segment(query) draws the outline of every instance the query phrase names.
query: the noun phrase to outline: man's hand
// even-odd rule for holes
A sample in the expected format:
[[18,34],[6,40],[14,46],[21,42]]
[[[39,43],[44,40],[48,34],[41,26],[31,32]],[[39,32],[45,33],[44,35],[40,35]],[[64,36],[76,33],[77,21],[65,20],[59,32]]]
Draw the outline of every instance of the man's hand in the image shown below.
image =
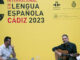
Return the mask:
[[14,46],[11,45],[12,49],[13,50],[14,50]]
[[13,53],[12,54],[13,58],[16,58],[16,54],[14,48],[15,47],[11,45]]
[[60,56],[63,54],[57,51],[54,52],[56,53]]
[[59,52],[58,51],[58,55],[61,56],[63,54]]
[[71,54],[69,55],[73,57],[73,54]]

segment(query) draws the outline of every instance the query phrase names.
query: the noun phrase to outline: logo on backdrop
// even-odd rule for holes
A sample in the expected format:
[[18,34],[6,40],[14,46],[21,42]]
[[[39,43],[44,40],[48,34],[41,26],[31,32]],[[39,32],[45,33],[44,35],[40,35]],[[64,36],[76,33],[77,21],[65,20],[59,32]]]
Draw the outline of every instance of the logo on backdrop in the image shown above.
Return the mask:
[[61,6],[60,5],[58,1],[55,1],[55,4],[54,2],[53,6],[57,7]]
[[75,8],[76,6],[76,2],[74,0],[72,3],[72,7]]
[[61,10],[60,9],[61,4],[57,1],[56,0],[53,4],[53,9],[57,10]]

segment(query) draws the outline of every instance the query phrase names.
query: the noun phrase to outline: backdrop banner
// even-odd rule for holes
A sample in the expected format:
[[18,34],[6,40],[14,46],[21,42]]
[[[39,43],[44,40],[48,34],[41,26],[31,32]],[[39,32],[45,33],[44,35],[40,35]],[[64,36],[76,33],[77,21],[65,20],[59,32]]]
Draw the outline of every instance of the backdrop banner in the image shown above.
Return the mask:
[[4,38],[7,36],[11,37],[11,45],[13,45],[16,53],[16,56],[17,60],[56,60],[55,58],[55,54],[53,50],[52,49],[57,46],[63,44],[62,36],[63,34],[67,34],[70,42],[74,43],[76,45],[77,51],[79,54],[80,52],[80,0],[0,0],[0,47],[3,43],[4,45]]

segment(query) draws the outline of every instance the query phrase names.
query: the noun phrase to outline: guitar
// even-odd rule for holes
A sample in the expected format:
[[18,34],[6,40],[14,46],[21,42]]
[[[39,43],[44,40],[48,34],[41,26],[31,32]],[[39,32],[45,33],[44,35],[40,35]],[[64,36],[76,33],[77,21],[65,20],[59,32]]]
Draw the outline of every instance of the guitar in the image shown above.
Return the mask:
[[68,54],[70,53],[66,50],[57,49],[57,51],[62,53],[62,56],[59,56],[59,55],[55,53],[55,56],[56,60],[60,59],[59,58],[63,60],[68,60],[66,59],[70,56],[75,57],[80,55],[80,54]]

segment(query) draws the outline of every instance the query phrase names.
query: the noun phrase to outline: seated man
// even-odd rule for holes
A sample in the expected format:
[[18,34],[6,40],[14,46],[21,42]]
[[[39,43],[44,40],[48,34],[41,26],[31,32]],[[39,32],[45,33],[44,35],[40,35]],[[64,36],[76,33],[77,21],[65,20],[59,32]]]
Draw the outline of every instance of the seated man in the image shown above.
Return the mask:
[[[4,42],[4,44],[0,46],[0,60],[16,60],[16,54],[14,48],[11,44],[11,37],[5,37]],[[10,57],[12,54],[12,58]]]
[[[73,43],[69,42],[69,39],[67,34],[63,34],[62,36],[63,44],[62,44],[58,46],[53,48],[52,50],[57,54],[60,56],[64,55],[60,52],[56,50],[60,49],[63,50],[67,50],[69,55],[67,59],[65,60],[76,60],[76,56],[72,57],[74,56],[72,55],[77,53],[76,45]],[[58,58],[58,60],[62,60],[64,59]]]

